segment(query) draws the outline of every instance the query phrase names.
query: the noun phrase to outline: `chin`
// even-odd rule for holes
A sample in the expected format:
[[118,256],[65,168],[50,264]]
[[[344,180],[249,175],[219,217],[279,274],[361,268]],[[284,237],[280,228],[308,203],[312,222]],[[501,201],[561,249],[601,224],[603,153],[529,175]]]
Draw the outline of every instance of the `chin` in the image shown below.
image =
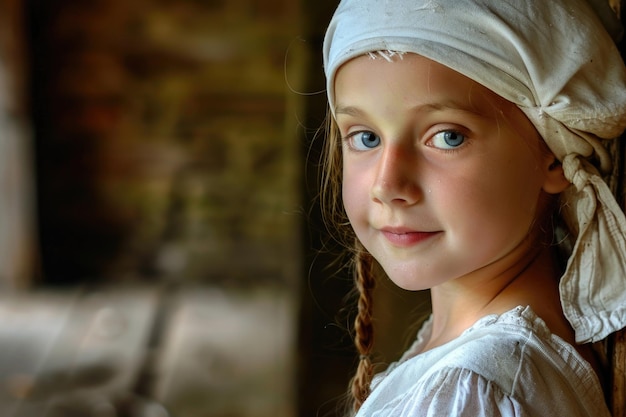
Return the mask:
[[382,266],[388,278],[398,287],[407,291],[418,291],[427,290],[459,277],[459,270],[450,270],[449,268],[427,269],[423,268],[423,265],[412,265],[408,263],[395,266],[392,268],[386,268]]
[[426,282],[420,280],[415,276],[408,277],[402,276],[394,276],[387,274],[390,280],[393,284],[402,289],[408,291],[418,291],[427,290],[433,287],[436,283]]

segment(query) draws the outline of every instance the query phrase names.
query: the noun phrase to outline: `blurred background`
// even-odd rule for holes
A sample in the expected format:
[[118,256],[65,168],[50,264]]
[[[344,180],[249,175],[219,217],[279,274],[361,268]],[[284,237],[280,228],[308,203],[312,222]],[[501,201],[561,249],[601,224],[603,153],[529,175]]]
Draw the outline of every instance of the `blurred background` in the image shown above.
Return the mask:
[[[320,49],[324,29],[338,1],[296,0],[0,0],[0,416],[5,417],[154,417],[341,416],[344,396],[356,362],[349,329],[352,313],[350,276],[334,262],[340,249],[327,239],[316,202],[317,161],[320,144],[314,139],[326,112]],[[377,315],[380,366],[395,358],[412,335],[404,329],[411,322],[423,296],[399,292],[383,281]]]

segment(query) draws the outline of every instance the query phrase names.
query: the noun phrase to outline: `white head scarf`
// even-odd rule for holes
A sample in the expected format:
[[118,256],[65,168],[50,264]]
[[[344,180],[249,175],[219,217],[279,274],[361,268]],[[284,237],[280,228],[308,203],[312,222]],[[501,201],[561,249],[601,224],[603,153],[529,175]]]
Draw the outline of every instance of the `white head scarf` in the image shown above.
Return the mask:
[[561,301],[564,313],[574,328],[578,343],[601,340],[609,334],[626,326],[626,219],[598,171],[607,172],[611,165],[610,158],[600,139],[617,138],[626,129],[626,69],[612,38],[605,29],[598,16],[611,16],[605,12],[598,14],[583,0],[342,0],[328,28],[323,49],[329,104],[334,113],[334,80],[337,69],[348,60],[372,51],[392,51],[416,53],[447,66],[479,83],[517,105],[527,116],[563,165],[566,178],[573,184],[564,194],[564,216],[577,236],[566,270],[560,282]]

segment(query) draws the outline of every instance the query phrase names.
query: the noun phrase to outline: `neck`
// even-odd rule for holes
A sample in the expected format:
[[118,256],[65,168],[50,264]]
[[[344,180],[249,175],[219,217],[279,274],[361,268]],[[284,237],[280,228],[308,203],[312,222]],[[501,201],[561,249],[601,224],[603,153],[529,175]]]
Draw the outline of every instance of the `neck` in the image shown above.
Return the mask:
[[471,275],[459,278],[431,289],[433,316],[433,328],[431,339],[425,348],[430,349],[445,343],[457,337],[481,318],[491,314],[501,314],[519,305],[531,307],[546,323],[552,332],[573,343],[573,332],[562,313],[558,289],[559,272],[554,263],[550,249],[544,248],[539,250],[529,251],[510,264],[501,261]]

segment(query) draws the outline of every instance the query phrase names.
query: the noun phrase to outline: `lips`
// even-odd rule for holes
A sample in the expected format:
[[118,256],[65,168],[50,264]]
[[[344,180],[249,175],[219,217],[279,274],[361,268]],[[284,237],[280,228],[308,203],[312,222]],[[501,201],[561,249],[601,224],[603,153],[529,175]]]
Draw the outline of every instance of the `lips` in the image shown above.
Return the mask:
[[439,234],[440,232],[433,232],[417,231],[405,228],[384,228],[380,231],[390,243],[396,246],[403,247],[409,247],[423,242]]

